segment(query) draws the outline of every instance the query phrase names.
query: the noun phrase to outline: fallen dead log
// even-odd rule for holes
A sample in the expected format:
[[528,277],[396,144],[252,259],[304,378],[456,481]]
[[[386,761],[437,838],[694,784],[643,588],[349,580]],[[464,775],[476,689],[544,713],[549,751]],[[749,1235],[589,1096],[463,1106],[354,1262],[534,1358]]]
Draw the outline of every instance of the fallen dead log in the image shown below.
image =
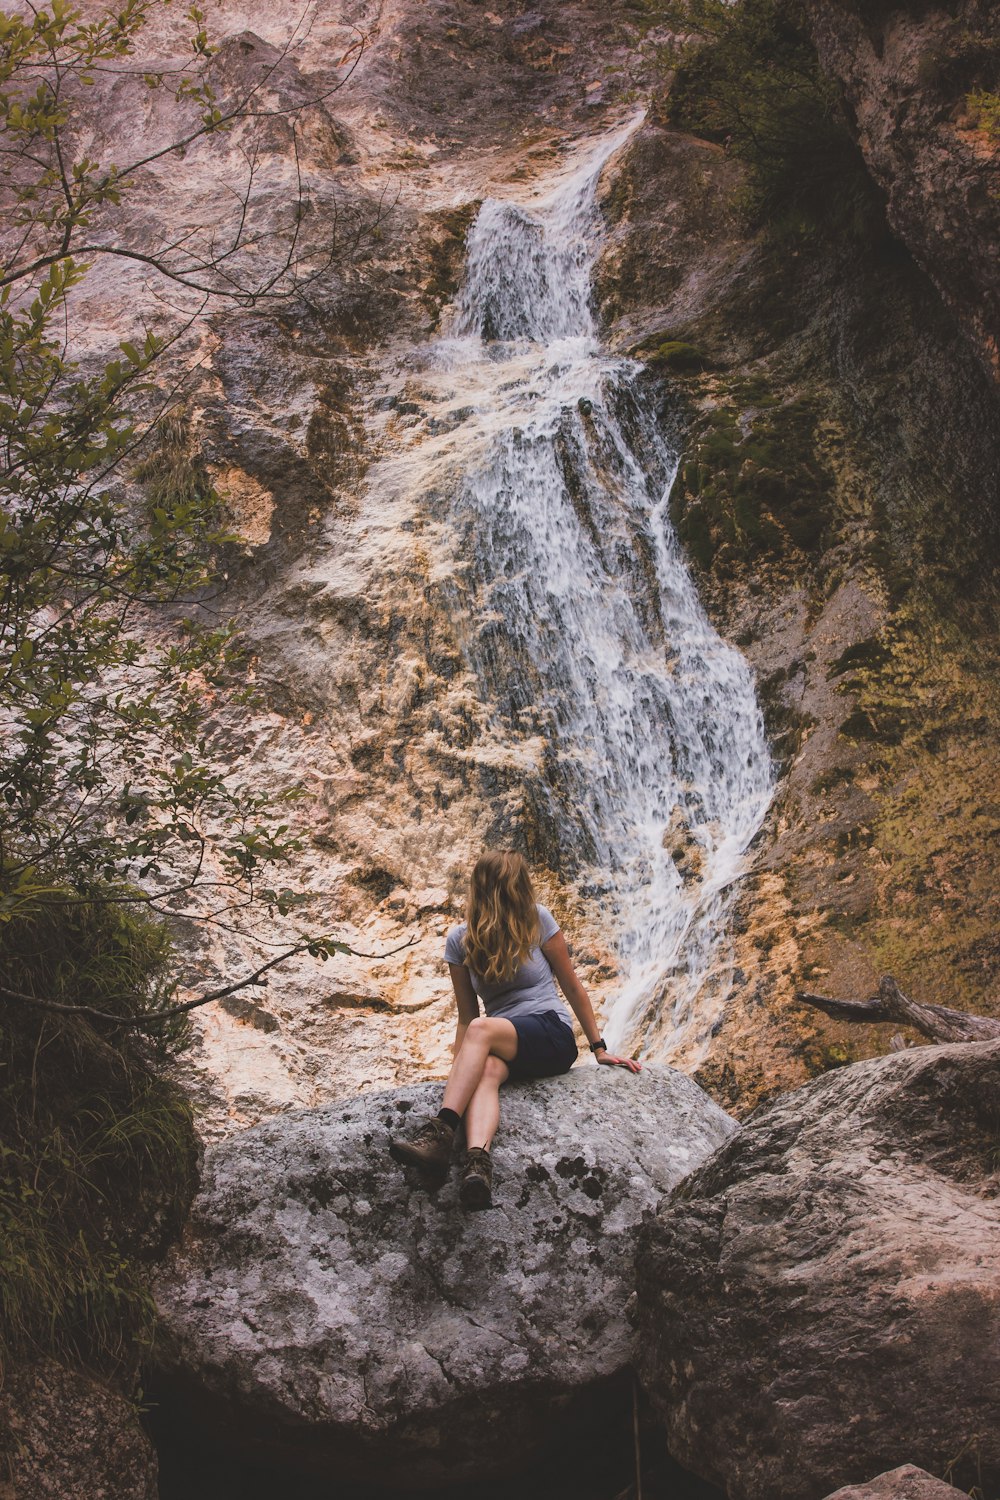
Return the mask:
[[882,976],[875,995],[864,1001],[845,1001],[802,990],[795,992],[798,999],[825,1012],[832,1017],[853,1022],[872,1023],[896,1022],[911,1026],[930,1039],[939,1042],[959,1042],[982,1041],[1000,1038],[1000,1020],[914,1000],[903,994],[892,976]]

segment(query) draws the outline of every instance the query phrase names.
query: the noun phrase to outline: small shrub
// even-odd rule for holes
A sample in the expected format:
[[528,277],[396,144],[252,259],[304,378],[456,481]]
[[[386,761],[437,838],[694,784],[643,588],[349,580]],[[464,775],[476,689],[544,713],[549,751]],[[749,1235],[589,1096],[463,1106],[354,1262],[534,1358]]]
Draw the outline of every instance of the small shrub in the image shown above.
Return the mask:
[[668,0],[662,11],[663,21],[685,40],[664,50],[663,62],[674,74],[663,110],[669,122],[723,144],[748,167],[749,184],[744,207],[749,220],[768,225],[777,235],[807,235],[834,224],[851,236],[865,236],[884,221],[882,199],[873,184],[843,112],[837,84],[820,67],[806,16],[795,0]]
[[[154,1043],[119,1023],[163,1002],[169,943],[163,926],[115,899],[122,892],[106,889],[89,893],[54,890],[47,903],[0,926],[0,999],[0,1364],[11,1355],[52,1354],[109,1368],[128,1364],[151,1325],[152,1309],[145,1282],[145,1266],[177,1232],[195,1185],[195,1145],[190,1108],[180,1092],[159,1074],[158,1062],[185,1042],[185,1027],[178,1021]],[[113,1017],[108,1021],[40,1009],[15,995],[92,1007]]]
[[148,518],[152,526],[198,516],[207,533],[221,525],[222,505],[200,455],[193,443],[188,415],[175,412],[161,420],[156,432],[156,446],[135,465],[131,475],[143,488]]

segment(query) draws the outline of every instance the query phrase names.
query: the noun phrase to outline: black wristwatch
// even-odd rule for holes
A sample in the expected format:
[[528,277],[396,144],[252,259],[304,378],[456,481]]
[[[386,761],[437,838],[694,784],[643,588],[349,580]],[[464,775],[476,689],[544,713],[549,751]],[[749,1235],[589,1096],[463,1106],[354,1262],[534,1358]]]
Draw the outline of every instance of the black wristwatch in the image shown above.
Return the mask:
[[595,1053],[599,1050],[608,1051],[607,1045],[603,1037],[600,1037],[597,1041],[589,1044],[591,1052]]

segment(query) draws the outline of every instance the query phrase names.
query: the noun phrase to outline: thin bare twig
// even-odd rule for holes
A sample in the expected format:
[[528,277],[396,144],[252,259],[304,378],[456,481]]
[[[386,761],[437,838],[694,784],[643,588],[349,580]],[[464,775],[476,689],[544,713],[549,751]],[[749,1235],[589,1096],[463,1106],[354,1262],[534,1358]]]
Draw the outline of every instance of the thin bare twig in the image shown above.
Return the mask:
[[264,975],[277,966],[304,952],[326,945],[333,951],[377,961],[390,957],[414,945],[417,939],[411,939],[381,954],[366,953],[339,942],[326,944],[326,940],[309,940],[297,945],[274,957],[244,978],[188,1001],[169,1006],[134,1017],[122,1017],[83,1005],[72,1005],[40,998],[0,985],[0,995],[39,1008],[63,1014],[78,1015],[107,1022],[128,1029],[142,1028],[149,1024],[165,1021],[261,983]]

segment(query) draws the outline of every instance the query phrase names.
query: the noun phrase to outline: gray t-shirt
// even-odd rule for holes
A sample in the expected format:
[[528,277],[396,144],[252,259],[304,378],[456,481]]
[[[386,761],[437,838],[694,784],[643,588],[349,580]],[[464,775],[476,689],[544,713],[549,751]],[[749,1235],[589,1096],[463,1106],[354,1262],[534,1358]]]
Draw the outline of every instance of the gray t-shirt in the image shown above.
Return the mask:
[[[535,946],[510,980],[492,984],[476,974],[466,962],[463,946],[468,924],[463,922],[451,928],[447,936],[444,955],[447,963],[464,965],[468,970],[474,991],[482,999],[487,1016],[509,1019],[552,1011],[572,1029],[572,1022],[558,993],[552,971],[540,946]],[[540,929],[540,944],[545,943],[559,930],[559,925],[546,907],[537,904]]]

